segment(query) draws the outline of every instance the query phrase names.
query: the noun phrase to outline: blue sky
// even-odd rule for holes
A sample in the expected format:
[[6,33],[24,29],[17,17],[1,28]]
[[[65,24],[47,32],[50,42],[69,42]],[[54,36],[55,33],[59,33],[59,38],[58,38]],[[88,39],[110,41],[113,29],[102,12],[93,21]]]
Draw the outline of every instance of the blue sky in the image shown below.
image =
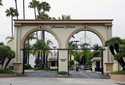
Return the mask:
[[[114,19],[113,24],[113,36],[118,36],[122,38],[125,38],[125,24],[124,26],[125,20],[125,14],[124,10],[125,6],[125,0],[42,0],[49,2],[51,6],[51,9],[49,13],[50,16],[57,17],[61,16],[62,14],[69,15],[70,15],[72,19]],[[5,41],[5,38],[10,35],[10,18],[6,17],[5,14],[5,10],[11,6],[14,7],[14,0],[3,0],[4,7],[0,7],[0,40],[1,41]],[[26,18],[29,19],[33,18],[33,10],[29,8],[28,7],[28,3],[32,0],[26,0]],[[18,6],[20,13],[19,19],[20,18],[21,20],[22,16],[22,0],[17,0],[18,2]]]

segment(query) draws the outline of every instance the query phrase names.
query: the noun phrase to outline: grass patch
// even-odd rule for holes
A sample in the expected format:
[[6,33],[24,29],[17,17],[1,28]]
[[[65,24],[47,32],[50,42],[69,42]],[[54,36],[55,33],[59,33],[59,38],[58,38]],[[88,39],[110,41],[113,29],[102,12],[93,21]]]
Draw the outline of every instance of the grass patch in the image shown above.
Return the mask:
[[7,70],[0,69],[0,74],[14,74],[15,72],[11,70],[5,69]]
[[112,74],[120,74],[125,75],[125,69],[124,71],[120,71],[112,72]]

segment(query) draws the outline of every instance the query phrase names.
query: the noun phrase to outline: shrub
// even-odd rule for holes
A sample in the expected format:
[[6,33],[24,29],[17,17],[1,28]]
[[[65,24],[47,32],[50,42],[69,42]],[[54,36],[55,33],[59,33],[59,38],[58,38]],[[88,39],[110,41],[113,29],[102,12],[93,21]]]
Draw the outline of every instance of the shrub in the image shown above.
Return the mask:
[[48,68],[38,67],[35,67],[34,70],[43,70],[47,71],[51,69]]
[[68,75],[68,72],[60,71],[62,72],[58,72],[58,74],[64,75]]
[[24,69],[32,69],[32,66],[29,64],[25,64],[24,67]]
[[125,75],[125,70],[120,71],[112,72],[112,74],[121,74]]
[[13,74],[14,72],[14,71],[7,69],[6,70],[0,69],[0,74]]

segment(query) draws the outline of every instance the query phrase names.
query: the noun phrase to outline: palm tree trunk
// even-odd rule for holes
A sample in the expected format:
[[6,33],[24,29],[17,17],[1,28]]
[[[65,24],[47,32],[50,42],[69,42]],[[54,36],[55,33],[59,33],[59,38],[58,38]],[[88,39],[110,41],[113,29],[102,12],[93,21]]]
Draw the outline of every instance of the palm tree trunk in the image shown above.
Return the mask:
[[37,16],[36,15],[36,8],[34,8],[34,12],[35,18],[35,20]]
[[11,32],[13,38],[13,16],[11,16]]
[[23,19],[25,19],[25,0],[23,0]]
[[[18,0],[15,0],[15,5],[17,13],[18,13],[17,1]],[[18,19],[18,14],[17,16],[17,21]]]

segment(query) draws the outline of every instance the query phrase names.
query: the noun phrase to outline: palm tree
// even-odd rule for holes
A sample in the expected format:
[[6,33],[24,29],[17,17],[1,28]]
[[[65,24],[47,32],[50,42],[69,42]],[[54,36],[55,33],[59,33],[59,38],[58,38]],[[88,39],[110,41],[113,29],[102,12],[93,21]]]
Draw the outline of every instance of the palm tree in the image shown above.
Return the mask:
[[40,13],[37,17],[38,19],[43,20],[50,20],[51,18],[51,16],[50,18],[48,14],[44,12],[40,12]]
[[50,8],[51,8],[49,4],[50,3],[44,2],[41,3],[41,8],[43,9],[43,13],[45,13],[47,10],[49,13]]
[[[15,7],[17,12],[18,12],[17,1],[18,0],[15,0]],[[18,20],[18,16],[17,14],[17,18]]]
[[[45,41],[41,40],[37,40],[35,44],[34,44],[32,48],[34,49],[33,52],[34,55],[37,55],[37,57],[35,61],[36,65],[36,68],[38,66],[39,67],[43,66],[42,67],[48,66],[46,65],[47,63],[48,62],[44,60],[48,60],[45,58],[47,58],[49,51],[48,49],[50,49],[49,45],[50,41],[49,42],[48,40],[46,44]],[[42,55],[45,53],[46,56]]]
[[[0,44],[0,60],[1,60],[2,69],[6,69],[11,60],[15,57],[15,53],[14,53],[15,52],[10,49],[10,47],[4,45],[4,44]],[[7,61],[6,60],[7,60]],[[5,62],[6,61],[6,62]]]
[[37,5],[37,10],[38,14],[37,18],[40,19],[45,19],[43,20],[47,19],[45,20],[50,19],[48,15],[49,14],[44,13],[47,12],[49,12],[50,8],[51,8],[49,4],[50,3],[45,2],[41,2],[41,4],[38,0]]
[[12,38],[13,36],[13,17],[18,16],[18,14],[17,10],[12,7],[11,7],[5,11],[7,17],[11,17],[11,28]]
[[123,40],[118,37],[114,37],[114,38],[109,39],[111,40],[106,41],[105,45],[106,43],[106,46],[108,46],[112,54],[121,66],[122,66],[123,70],[125,70],[125,62],[123,57],[125,56],[125,45],[124,40]]
[[34,12],[35,20],[37,16],[36,13],[37,10],[36,9],[39,3],[39,1],[33,0],[31,0],[33,1],[29,3],[29,7],[34,9]]

